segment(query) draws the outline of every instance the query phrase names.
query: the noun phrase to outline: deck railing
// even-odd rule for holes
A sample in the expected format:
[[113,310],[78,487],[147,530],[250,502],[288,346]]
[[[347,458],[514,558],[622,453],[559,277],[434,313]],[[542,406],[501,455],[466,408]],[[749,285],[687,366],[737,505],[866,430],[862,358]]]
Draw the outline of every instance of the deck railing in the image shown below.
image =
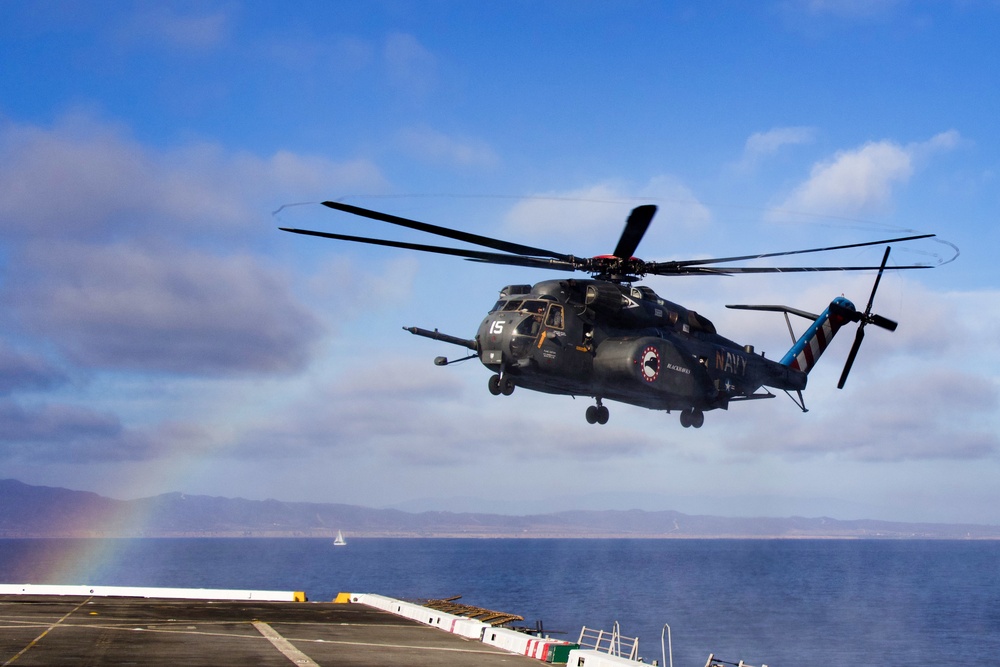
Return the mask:
[[612,631],[599,630],[583,626],[577,643],[583,648],[590,649],[606,653],[613,656],[626,658],[632,660],[638,660],[638,638],[625,637],[620,634],[620,626],[616,621]]

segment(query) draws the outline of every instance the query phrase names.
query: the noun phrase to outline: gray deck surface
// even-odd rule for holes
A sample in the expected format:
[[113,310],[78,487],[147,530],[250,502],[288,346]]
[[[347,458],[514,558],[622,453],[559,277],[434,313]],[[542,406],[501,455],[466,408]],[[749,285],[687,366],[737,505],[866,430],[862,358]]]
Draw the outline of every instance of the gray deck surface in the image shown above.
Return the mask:
[[290,664],[305,665],[387,666],[535,665],[543,664],[533,659],[503,652],[498,649],[359,604],[233,601],[199,601],[103,597],[0,595],[0,665],[34,666],[91,665],[229,665],[286,667]]

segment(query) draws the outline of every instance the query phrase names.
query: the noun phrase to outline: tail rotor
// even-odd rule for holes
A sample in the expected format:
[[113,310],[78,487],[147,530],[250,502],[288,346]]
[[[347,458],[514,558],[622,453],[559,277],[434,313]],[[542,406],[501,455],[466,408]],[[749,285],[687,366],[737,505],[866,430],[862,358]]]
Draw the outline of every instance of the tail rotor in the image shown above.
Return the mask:
[[888,260],[891,248],[887,246],[866,307],[864,313],[856,312],[850,318],[859,323],[854,342],[847,359],[838,384],[838,389],[843,389],[865,335],[864,327],[869,323],[889,331],[896,331],[898,323],[892,320],[871,312],[875,295]]

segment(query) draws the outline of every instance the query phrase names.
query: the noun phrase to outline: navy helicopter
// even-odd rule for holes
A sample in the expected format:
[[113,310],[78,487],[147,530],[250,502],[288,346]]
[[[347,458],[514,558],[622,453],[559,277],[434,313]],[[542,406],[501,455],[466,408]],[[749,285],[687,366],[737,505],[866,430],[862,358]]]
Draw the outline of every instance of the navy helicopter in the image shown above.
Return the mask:
[[[585,410],[588,423],[607,424],[610,412],[604,401],[616,401],[655,410],[679,411],[681,426],[701,428],[706,411],[729,408],[730,403],[776,397],[768,388],[785,391],[805,413],[802,395],[809,373],[840,328],[857,322],[856,335],[837,386],[843,388],[869,324],[894,332],[898,323],[870,311],[891,250],[887,244],[934,237],[927,234],[810,249],[710,259],[647,262],[633,256],[657,210],[653,204],[633,208],[612,255],[580,257],[447,228],[339,202],[327,201],[322,204],[338,211],[479,246],[491,250],[462,249],[283,227],[286,232],[460,257],[470,261],[591,274],[589,279],[566,278],[506,286],[472,338],[463,338],[417,327],[404,327],[409,333],[465,347],[472,353],[455,361],[439,356],[434,362],[441,366],[477,357],[492,372],[487,385],[493,395],[511,395],[516,387],[552,394],[593,397],[595,403]],[[719,334],[710,319],[657,295],[650,287],[635,284],[644,276],[715,275],[878,270],[865,310],[860,311],[846,298],[837,296],[821,314],[815,314],[782,305],[731,305],[726,307],[779,312],[799,316],[813,322],[780,360],[772,360]],[[886,244],[880,266],[824,266],[774,267],[718,265],[792,255],[822,252]],[[893,267],[893,269],[932,268],[926,264]]]

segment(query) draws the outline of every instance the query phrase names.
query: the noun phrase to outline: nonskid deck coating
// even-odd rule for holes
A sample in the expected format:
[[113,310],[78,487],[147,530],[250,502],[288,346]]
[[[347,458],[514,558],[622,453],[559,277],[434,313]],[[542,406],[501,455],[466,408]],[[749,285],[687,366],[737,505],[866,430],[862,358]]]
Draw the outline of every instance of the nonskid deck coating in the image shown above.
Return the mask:
[[291,664],[358,667],[395,665],[449,667],[453,666],[540,665],[538,661],[436,629],[360,604],[190,600],[67,596],[4,595],[0,597],[0,664],[28,667],[60,665],[230,665],[286,667]]

